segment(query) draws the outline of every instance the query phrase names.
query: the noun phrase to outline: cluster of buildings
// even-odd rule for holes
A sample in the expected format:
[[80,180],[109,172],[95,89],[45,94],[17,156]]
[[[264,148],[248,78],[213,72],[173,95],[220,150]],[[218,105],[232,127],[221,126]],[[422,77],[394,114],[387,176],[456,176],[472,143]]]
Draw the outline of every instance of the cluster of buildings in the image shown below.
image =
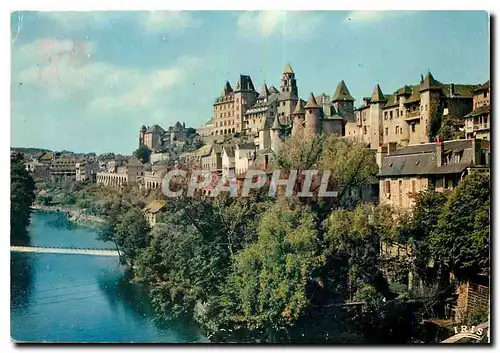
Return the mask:
[[139,146],[145,146],[153,152],[163,152],[176,145],[183,144],[187,136],[187,129],[184,123],[177,122],[166,130],[156,124],[146,128],[144,124],[139,131]]

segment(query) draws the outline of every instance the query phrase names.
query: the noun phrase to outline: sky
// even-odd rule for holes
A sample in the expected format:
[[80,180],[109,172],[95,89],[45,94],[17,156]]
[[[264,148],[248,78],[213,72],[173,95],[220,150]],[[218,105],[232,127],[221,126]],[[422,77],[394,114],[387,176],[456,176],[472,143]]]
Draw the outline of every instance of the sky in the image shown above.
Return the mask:
[[279,87],[281,74],[286,64],[290,63],[295,73],[300,97],[306,100],[310,93],[331,95],[342,78],[359,106],[364,96],[371,96],[374,86],[379,83],[384,93],[392,93],[404,84],[417,84],[429,69],[436,79],[444,83],[478,84],[488,80],[490,75],[490,42],[488,13],[481,11],[358,11],[354,12],[338,11],[267,11],[257,12],[235,11],[161,11],[149,12],[96,12],[15,12],[11,14],[11,146],[103,153],[110,152],[130,154],[137,148],[140,126],[158,124],[164,129],[178,121],[192,127],[199,127],[212,117],[214,99],[219,95],[226,80],[234,87],[239,74],[249,74],[258,90],[265,83]]

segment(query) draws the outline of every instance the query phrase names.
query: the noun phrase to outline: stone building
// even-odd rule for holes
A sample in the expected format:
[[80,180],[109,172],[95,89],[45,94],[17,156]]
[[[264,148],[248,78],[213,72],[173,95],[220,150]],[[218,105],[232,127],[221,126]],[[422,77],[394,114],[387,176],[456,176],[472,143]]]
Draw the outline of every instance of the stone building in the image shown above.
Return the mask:
[[386,145],[390,142],[394,142],[402,146],[429,142],[428,133],[428,127],[431,123],[431,116],[437,117],[450,115],[458,118],[462,117],[468,112],[472,110],[472,104],[473,92],[477,85],[445,84],[437,82],[429,71],[418,85],[405,85],[392,94],[384,94],[380,86],[376,84],[371,97],[363,97],[363,104],[356,109],[356,119],[358,130],[345,136],[357,138],[371,148],[376,148],[382,144]]
[[234,173],[235,167],[235,147],[233,146],[224,146],[222,152],[222,177],[228,177],[230,172]]
[[74,180],[76,177],[76,171],[75,167],[77,162],[77,160],[74,155],[70,154],[63,154],[51,161],[49,169],[52,181],[59,179],[64,179],[68,178]]
[[158,220],[158,216],[161,212],[165,206],[165,201],[161,200],[154,200],[146,206],[143,210],[143,211],[150,226],[151,227],[155,226],[157,224]]
[[430,187],[438,191],[446,189],[453,189],[470,172],[489,172],[490,158],[490,149],[489,142],[485,140],[471,139],[447,141],[442,142],[439,137],[436,142],[406,146],[397,150],[394,142],[389,143],[386,151],[384,147],[379,147],[376,158],[381,165],[379,176],[380,196],[380,204],[386,204],[399,207],[408,208],[412,207],[416,195]]
[[140,181],[143,176],[144,170],[144,165],[135,157],[131,157],[126,164],[107,171],[97,173],[96,178],[96,183],[108,186],[119,187],[124,186],[128,184],[135,184]]
[[96,180],[96,175],[99,170],[99,165],[97,162],[89,160],[82,160],[77,162],[75,166],[76,174],[76,180],[79,181],[87,181],[95,182]]
[[155,124],[148,128],[143,125],[139,132],[139,147],[144,145],[152,151],[155,152],[161,152],[171,146],[185,141],[187,134],[187,130],[184,123],[177,122],[166,130],[156,124]]
[[475,90],[474,89],[473,110],[464,117],[465,123],[465,132],[466,138],[478,138],[490,140],[490,114],[491,110],[490,105],[490,81],[488,81]]

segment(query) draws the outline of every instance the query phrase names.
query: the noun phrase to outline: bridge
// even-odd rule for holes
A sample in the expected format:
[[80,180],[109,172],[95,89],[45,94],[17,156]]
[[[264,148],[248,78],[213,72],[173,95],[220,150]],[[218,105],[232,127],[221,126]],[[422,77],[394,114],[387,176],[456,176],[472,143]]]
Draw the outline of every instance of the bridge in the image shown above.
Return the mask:
[[119,256],[119,251],[111,249],[87,248],[77,248],[57,247],[31,246],[11,246],[10,249],[11,252],[29,252],[42,253],[65,254],[90,255],[97,256]]

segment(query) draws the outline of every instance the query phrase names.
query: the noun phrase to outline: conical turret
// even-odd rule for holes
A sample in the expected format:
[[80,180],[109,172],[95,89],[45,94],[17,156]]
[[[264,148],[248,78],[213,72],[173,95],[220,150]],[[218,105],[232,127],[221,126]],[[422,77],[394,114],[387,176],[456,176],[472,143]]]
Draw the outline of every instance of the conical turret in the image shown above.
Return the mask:
[[305,106],[305,123],[304,138],[308,139],[312,138],[318,134],[320,130],[320,111],[313,93],[311,92],[310,96],[306,105]]
[[387,100],[383,94],[379,84],[377,84],[374,89],[370,102],[374,104],[374,103],[387,102]]
[[338,85],[334,93],[332,98],[332,102],[341,101],[354,101],[354,99],[351,95],[343,79]]

